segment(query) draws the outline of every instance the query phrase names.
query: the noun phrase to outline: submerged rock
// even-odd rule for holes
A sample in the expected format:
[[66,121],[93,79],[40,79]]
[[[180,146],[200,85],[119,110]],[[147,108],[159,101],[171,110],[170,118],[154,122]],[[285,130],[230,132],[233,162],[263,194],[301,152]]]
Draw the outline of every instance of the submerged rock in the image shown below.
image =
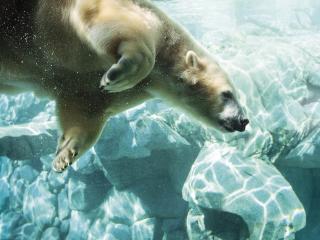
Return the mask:
[[58,240],[62,238],[60,238],[59,229],[54,227],[50,227],[46,229],[43,233],[41,237],[41,239],[46,240]]
[[36,181],[26,188],[24,195],[23,208],[23,213],[26,218],[39,226],[44,226],[53,224],[54,219],[58,213],[56,208],[57,204],[57,197],[49,191],[49,187],[48,183],[40,178],[39,177]]
[[9,158],[2,156],[0,156],[0,178],[9,178],[9,177],[11,174],[13,170],[12,163],[12,162]]
[[5,180],[1,179],[0,180],[0,187],[1,191],[0,198],[0,212],[1,212],[7,208],[8,208],[9,204],[10,194],[11,193],[10,186]]
[[42,230],[42,228],[33,223],[27,223],[18,228],[14,231],[16,240],[17,239],[25,240],[32,239],[40,239],[41,234]]
[[48,176],[48,181],[50,185],[53,189],[60,189],[64,187],[67,183],[69,179],[70,174],[70,170],[67,170],[62,173],[58,173],[54,171],[51,169]]
[[[107,170],[106,175],[111,183],[120,189],[128,186],[145,178],[157,175],[163,175],[167,170],[171,161],[175,157],[176,149],[186,148],[190,145],[188,141],[170,126],[167,123],[164,118],[156,115],[147,108],[142,115],[129,115],[134,109],[125,114],[122,114],[110,120],[99,142],[95,145],[95,149],[100,159],[102,166]],[[156,102],[154,108],[162,109]],[[146,103],[145,106],[150,108],[151,103]],[[137,112],[141,111],[141,107],[138,107]],[[120,129],[115,126],[121,126]]]
[[67,219],[65,218],[69,217],[71,210],[70,212],[70,207],[69,205],[67,189],[62,189],[60,193],[58,195],[58,215],[60,220]]
[[[242,218],[247,225],[251,239],[275,240],[288,237],[304,227],[306,222],[306,218],[304,208],[289,184],[272,164],[268,164],[258,159],[245,157],[243,153],[234,148],[224,145],[213,145],[201,152],[191,170],[183,190],[184,199],[188,201],[193,205],[201,208],[210,209],[235,214]],[[201,210],[199,216],[203,216],[204,220],[207,217]],[[228,231],[224,225],[220,231]],[[219,215],[216,214],[217,220]],[[243,161],[244,157],[247,161]]]
[[97,171],[90,174],[85,175],[77,173],[72,174],[68,182],[68,201],[69,205],[72,210],[83,211],[88,211],[98,207],[107,195],[108,191],[111,186],[107,179],[105,177],[102,171]]
[[132,239],[131,230],[129,226],[123,224],[119,224],[111,223],[107,225],[107,228],[105,234],[103,234],[105,240],[127,240]]
[[157,223],[156,219],[152,218],[148,218],[150,219],[145,219],[141,221],[139,221],[133,224],[132,229],[132,235],[131,239],[133,240],[148,239],[155,239],[157,238],[156,234],[157,232],[155,228],[156,228],[156,223]]
[[0,239],[14,239],[15,237],[15,230],[19,228],[19,226],[23,225],[25,223],[25,219],[24,219],[22,214],[17,212],[11,211],[7,211],[5,212],[1,212],[0,217]]
[[12,175],[10,180],[13,181],[18,181],[16,180],[21,179],[23,180],[27,183],[32,183],[36,178],[39,174],[39,172],[37,171],[29,165],[23,165],[18,167],[14,170],[14,171]]
[[139,197],[134,193],[130,191],[119,191],[113,188],[109,193],[104,203],[103,203],[95,214],[96,218],[90,228],[88,235],[88,239],[96,239],[102,236],[102,238],[107,240],[112,239],[136,240],[145,239],[159,239],[159,231],[161,227],[156,218],[152,217],[148,207],[144,205]]
[[71,216],[69,224],[69,230],[66,239],[69,240],[86,240],[88,237],[88,233],[90,225],[93,220],[93,216],[87,215],[85,213],[73,210],[72,212],[71,210]]
[[24,194],[25,190],[28,185],[23,179],[20,179],[14,182],[10,182],[11,191],[10,200],[10,207],[15,208],[13,209],[17,208],[19,209],[22,207],[24,199]]

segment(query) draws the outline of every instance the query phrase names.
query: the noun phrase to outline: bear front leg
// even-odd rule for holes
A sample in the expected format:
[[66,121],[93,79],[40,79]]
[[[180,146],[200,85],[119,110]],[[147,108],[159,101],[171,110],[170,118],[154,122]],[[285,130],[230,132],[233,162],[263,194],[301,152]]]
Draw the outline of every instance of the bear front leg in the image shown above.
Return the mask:
[[53,169],[57,172],[62,172],[69,166],[73,163],[80,157],[89,149],[94,145],[100,135],[106,120],[106,116],[99,112],[90,112],[86,107],[73,105],[66,103],[61,104],[57,103],[57,108],[60,126],[63,132],[63,133],[59,140],[55,158],[52,164]]
[[101,81],[100,88],[109,92],[120,92],[132,88],[138,84],[142,80],[148,76],[154,66],[155,60],[155,53],[152,49],[142,42],[132,41],[125,41],[120,44],[118,51],[120,58],[117,63],[112,65],[110,69],[104,74]]

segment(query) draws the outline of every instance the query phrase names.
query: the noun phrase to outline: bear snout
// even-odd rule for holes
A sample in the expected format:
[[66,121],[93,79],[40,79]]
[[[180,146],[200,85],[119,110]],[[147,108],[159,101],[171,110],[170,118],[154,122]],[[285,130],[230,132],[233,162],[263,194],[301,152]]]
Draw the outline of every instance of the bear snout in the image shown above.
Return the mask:
[[237,122],[236,120],[236,123],[234,125],[234,129],[237,131],[241,132],[245,131],[247,125],[249,124],[249,120],[246,118],[242,117],[241,116]]
[[222,128],[228,132],[236,132],[234,131],[244,132],[246,128],[246,127],[249,123],[249,120],[243,116],[239,116],[241,117],[231,118],[230,118],[223,120],[219,120],[219,124],[223,127]]

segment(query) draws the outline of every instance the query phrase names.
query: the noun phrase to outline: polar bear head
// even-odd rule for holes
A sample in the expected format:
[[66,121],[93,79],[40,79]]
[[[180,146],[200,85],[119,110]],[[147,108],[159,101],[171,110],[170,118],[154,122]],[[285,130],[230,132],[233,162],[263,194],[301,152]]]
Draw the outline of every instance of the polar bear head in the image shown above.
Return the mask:
[[207,58],[200,58],[194,51],[188,51],[185,57],[185,61],[181,70],[174,80],[172,86],[175,90],[175,94],[174,104],[178,105],[187,113],[209,126],[220,129],[225,132],[244,131],[249,121],[245,116],[244,112],[239,103],[237,97],[235,90],[226,74],[214,60]]

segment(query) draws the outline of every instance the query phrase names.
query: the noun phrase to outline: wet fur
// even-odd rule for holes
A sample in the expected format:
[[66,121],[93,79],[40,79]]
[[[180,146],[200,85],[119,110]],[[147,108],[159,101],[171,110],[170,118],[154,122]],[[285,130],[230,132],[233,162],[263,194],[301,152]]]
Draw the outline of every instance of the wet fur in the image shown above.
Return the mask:
[[[218,92],[232,87],[223,72],[207,52],[190,35],[147,0],[15,0],[4,0],[0,8],[0,93],[14,94],[26,91],[33,91],[40,96],[49,97],[57,101],[57,113],[61,129],[63,133],[57,149],[56,166],[60,172],[75,160],[96,142],[108,117],[132,107],[152,97],[159,97],[181,108],[205,121],[210,121],[210,113],[205,108],[219,108]],[[139,60],[138,69],[131,74],[125,75],[129,89],[115,93],[101,92],[99,85],[106,71],[116,64],[122,54]],[[186,64],[185,58],[188,50],[192,50],[199,56],[205,68],[216,68],[212,72],[217,73],[217,79],[223,79],[212,86],[207,75],[196,71]],[[194,96],[195,93],[205,93],[204,97]],[[203,80],[190,84],[192,78]],[[188,79],[180,82],[181,75]],[[137,52],[144,57],[139,58]],[[197,103],[195,99],[202,99]],[[188,105],[192,100],[194,104]]]

